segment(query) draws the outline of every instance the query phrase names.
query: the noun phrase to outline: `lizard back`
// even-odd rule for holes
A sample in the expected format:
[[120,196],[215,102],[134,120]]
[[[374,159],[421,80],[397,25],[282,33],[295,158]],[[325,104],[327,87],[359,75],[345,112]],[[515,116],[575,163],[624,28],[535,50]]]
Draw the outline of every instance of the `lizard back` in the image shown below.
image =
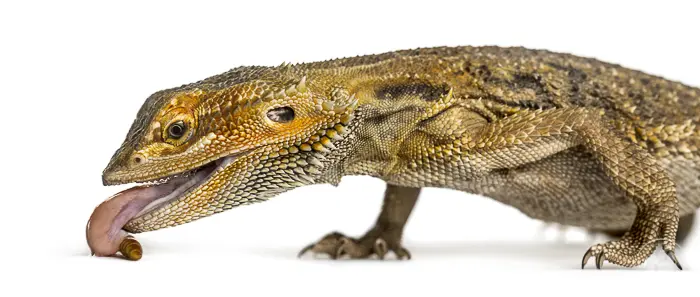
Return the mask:
[[[700,90],[694,87],[600,60],[563,53],[517,47],[505,48],[492,46],[482,47],[465,46],[414,49],[297,65],[305,73],[318,77],[323,81],[341,80],[355,86],[351,91],[373,89],[378,92],[393,88],[388,94],[405,92],[422,93],[424,101],[437,97],[430,94],[443,94],[452,86],[456,97],[463,101],[482,100],[490,110],[491,116],[504,117],[523,109],[544,109],[574,107],[597,108],[604,112],[612,127],[624,137],[646,149],[660,161],[678,187],[679,203],[682,215],[694,212],[700,202],[700,195],[696,194],[700,186],[700,159],[699,155],[700,137],[697,124],[700,119]],[[591,157],[579,150],[573,149],[554,156],[543,162],[508,171],[505,178],[499,174],[483,179],[478,186],[465,186],[464,190],[486,195],[511,205],[538,219],[595,228],[623,228],[633,221],[636,207],[612,186],[598,186],[606,180],[596,173],[588,180],[565,181],[553,174],[540,188],[556,192],[551,183],[564,185],[560,191],[580,191],[579,202],[558,199],[558,195],[543,195],[542,190],[517,189],[518,180],[530,180],[529,175],[541,176],[548,167],[564,168],[572,172],[584,170],[596,171],[597,166]],[[509,184],[509,188],[487,191],[495,184]],[[565,167],[572,158],[580,159],[580,164],[573,167]],[[586,209],[572,207],[571,205],[592,205]],[[388,99],[376,93],[367,97]],[[407,82],[397,84],[397,79],[405,77]]]

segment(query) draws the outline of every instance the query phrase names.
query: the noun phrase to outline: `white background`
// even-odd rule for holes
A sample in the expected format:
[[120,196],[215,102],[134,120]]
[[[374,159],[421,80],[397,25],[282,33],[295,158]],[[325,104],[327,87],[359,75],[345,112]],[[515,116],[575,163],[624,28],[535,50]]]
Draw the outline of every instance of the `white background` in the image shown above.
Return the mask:
[[410,48],[449,45],[519,45],[590,56],[700,86],[699,6],[696,1],[512,1],[398,2],[366,1],[274,2],[248,1],[222,3],[195,1],[189,3],[129,1],[102,2],[30,1],[0,4],[0,93],[2,105],[0,228],[0,296],[65,293],[81,296],[215,294],[238,296],[285,294],[360,296],[365,295],[429,294],[480,295],[484,294],[605,295],[616,292],[677,293],[687,287],[697,291],[697,271],[700,267],[700,230],[677,252],[686,270],[679,273],[660,250],[639,269],[623,269],[607,263],[605,271],[579,270],[580,258],[589,246],[606,238],[587,236],[575,229],[563,232],[529,219],[512,208],[481,197],[445,190],[425,189],[406,230],[405,243],[415,258],[406,262],[299,260],[294,255],[302,247],[334,229],[358,236],[373,224],[381,203],[383,188],[381,181],[360,177],[345,178],[338,189],[324,184],[294,190],[265,203],[243,207],[181,226],[136,236],[146,249],[143,260],[136,262],[90,257],[84,236],[85,223],[95,206],[122,187],[102,187],[100,173],[123,139],[142,101],[155,91],[199,80],[241,65],[277,65],[283,62],[306,62]]

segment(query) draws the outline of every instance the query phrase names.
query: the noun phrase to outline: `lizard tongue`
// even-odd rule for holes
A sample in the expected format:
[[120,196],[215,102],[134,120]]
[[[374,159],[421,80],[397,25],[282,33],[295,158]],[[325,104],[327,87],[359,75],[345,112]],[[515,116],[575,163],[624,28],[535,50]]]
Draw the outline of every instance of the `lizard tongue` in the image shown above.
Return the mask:
[[140,216],[165,203],[180,196],[189,189],[204,180],[208,174],[210,170],[202,170],[191,176],[181,176],[173,178],[165,183],[151,186],[137,186],[115,194],[102,203],[95,209],[87,223],[86,230],[87,243],[94,255],[101,256],[115,255],[121,242],[128,233],[121,228],[133,218]]

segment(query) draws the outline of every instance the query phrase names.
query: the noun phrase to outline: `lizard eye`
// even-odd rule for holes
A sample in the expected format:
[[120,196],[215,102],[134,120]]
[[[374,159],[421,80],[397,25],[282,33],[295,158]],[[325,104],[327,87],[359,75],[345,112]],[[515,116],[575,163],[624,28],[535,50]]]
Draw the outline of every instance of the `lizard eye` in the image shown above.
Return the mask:
[[183,121],[179,121],[172,123],[168,128],[168,136],[174,139],[178,139],[182,137],[185,133],[187,127]]
[[268,118],[274,122],[285,123],[289,122],[293,120],[295,116],[294,110],[291,108],[286,106],[284,107],[280,107],[269,110],[267,113]]

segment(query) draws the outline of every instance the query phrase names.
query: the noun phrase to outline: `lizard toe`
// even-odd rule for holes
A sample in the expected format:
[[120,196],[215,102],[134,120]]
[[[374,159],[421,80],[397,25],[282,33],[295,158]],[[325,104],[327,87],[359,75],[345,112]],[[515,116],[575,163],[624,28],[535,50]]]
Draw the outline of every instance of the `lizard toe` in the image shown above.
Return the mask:
[[409,251],[398,243],[388,242],[381,237],[356,239],[349,237],[337,232],[333,232],[320,239],[320,240],[305,247],[299,252],[298,257],[301,257],[308,252],[315,254],[326,254],[332,259],[336,260],[345,257],[352,259],[366,259],[376,255],[378,259],[383,260],[389,252],[393,252],[399,260],[407,259],[411,259],[411,255]]
[[582,260],[581,269],[584,269],[586,265],[590,258],[595,257],[595,261],[596,269],[601,269],[606,259],[604,249],[601,245],[597,245],[588,249],[586,253],[584,255]]
[[300,258],[308,252],[312,252],[314,255],[319,254],[324,254],[328,255],[332,259],[336,259],[340,253],[339,252],[339,248],[344,242],[347,237],[341,233],[337,232],[331,232],[320,239],[316,242],[310,244],[305,247],[298,253],[298,257]]

